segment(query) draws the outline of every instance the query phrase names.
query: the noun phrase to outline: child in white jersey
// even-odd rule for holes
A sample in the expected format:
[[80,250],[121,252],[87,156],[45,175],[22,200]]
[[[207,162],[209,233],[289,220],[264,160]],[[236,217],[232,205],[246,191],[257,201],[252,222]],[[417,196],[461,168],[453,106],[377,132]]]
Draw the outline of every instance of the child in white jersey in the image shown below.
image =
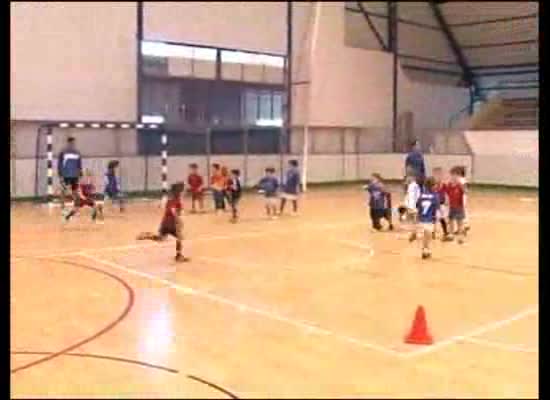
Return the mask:
[[408,175],[406,178],[406,192],[404,202],[398,209],[399,216],[402,222],[407,222],[410,228],[414,229],[416,224],[417,210],[417,202],[421,194],[421,189],[416,180],[416,177],[413,175]]
[[467,192],[468,194],[467,186],[466,171],[466,167],[464,166],[460,166],[456,168],[459,175],[459,183],[463,186],[464,190],[463,200],[464,206],[464,211],[465,215],[464,222],[464,234],[467,235],[467,234],[470,229],[469,218],[468,219],[467,208]]

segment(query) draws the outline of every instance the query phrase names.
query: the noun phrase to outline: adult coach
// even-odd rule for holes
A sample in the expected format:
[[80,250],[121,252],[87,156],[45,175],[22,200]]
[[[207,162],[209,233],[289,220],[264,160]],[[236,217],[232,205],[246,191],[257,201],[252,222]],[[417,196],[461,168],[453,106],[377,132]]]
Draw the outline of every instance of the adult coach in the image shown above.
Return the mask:
[[70,189],[74,199],[74,197],[77,191],[80,177],[82,174],[82,161],[80,152],[76,149],[74,136],[67,139],[67,146],[60,152],[57,166],[59,179],[65,194],[68,189]]
[[422,154],[419,140],[414,140],[411,144],[411,151],[407,155],[405,163],[405,167],[406,175],[412,174],[416,177],[417,183],[422,187],[426,176],[425,162],[423,154]]

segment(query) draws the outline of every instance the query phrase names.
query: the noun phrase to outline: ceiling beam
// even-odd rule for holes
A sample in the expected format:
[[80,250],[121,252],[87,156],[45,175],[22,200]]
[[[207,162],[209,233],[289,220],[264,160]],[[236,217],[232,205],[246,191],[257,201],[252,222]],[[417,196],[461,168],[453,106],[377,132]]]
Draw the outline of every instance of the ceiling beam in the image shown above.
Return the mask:
[[521,75],[532,74],[538,74],[539,70],[537,69],[533,69],[535,70],[519,70],[511,71],[489,72],[483,72],[474,74],[478,77],[499,76]]
[[487,20],[467,22],[450,24],[450,27],[454,28],[467,27],[479,25],[484,25],[503,22],[508,22],[518,20],[524,20],[529,19],[538,18],[538,14],[528,14],[530,15],[518,16],[514,16],[498,18]]
[[367,22],[371,30],[375,36],[382,49],[386,51],[389,51],[389,44],[384,43],[384,41],[381,34],[379,33],[366,10],[365,9],[361,2],[357,2],[359,9]]
[[460,77],[462,75],[460,72],[447,70],[432,68],[413,65],[403,64],[402,67],[406,69],[424,72],[426,72],[444,75]]
[[436,20],[440,26],[457,60],[458,65],[462,68],[462,77],[467,84],[473,87],[477,95],[478,91],[478,85],[476,84],[474,76],[463,53],[461,48],[454,36],[443,15],[437,3],[432,0],[428,3]]
[[478,70],[497,69],[518,68],[527,68],[534,67],[538,68],[539,67],[538,63],[522,63],[520,64],[509,64],[489,65],[485,65],[473,66],[472,65],[471,70]]
[[533,40],[511,41],[512,42],[490,43],[471,45],[463,45],[462,48],[465,49],[479,49],[486,48],[503,47],[519,45],[523,45],[534,44],[538,43],[538,40],[533,39]]

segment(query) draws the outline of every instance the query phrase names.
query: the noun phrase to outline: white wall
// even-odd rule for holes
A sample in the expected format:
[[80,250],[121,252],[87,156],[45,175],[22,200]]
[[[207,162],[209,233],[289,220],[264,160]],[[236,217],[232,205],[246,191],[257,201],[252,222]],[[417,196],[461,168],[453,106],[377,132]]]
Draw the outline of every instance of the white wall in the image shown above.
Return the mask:
[[136,108],[136,15],[135,2],[28,2],[10,2],[11,19],[10,30],[10,96],[12,119],[41,119],[134,120]]
[[262,2],[249,1],[245,2],[144,2],[144,35],[147,40],[163,40],[184,42],[214,46],[271,52],[282,54],[286,53],[286,2]]
[[[391,127],[392,121],[392,55],[384,52],[348,47],[344,45],[345,13],[343,2],[322,2],[319,26],[317,49],[313,59],[312,112],[310,121],[311,125],[362,127],[376,128],[381,127]],[[443,128],[447,126],[449,117],[467,104],[470,98],[466,89],[441,85],[424,83],[410,80],[400,68],[398,78],[398,112],[411,111],[415,114],[415,126],[417,130],[429,128]]]
[[478,181],[484,183],[539,187],[539,182],[538,168],[539,164],[539,131],[469,131],[464,134],[474,154],[474,173]]

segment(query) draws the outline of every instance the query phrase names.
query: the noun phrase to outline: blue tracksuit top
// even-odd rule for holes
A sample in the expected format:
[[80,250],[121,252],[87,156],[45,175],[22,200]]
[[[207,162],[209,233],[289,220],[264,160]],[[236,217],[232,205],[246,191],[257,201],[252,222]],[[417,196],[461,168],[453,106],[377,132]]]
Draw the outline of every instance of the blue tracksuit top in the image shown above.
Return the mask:
[[418,151],[411,151],[407,156],[405,163],[406,167],[409,167],[414,170],[415,176],[420,177],[425,177],[425,167],[424,158],[422,153]]
[[69,149],[65,148],[59,155],[58,162],[58,176],[65,178],[76,178],[80,177],[81,172],[82,168],[82,163],[81,156],[80,152],[74,149]]
[[276,177],[272,176],[266,176],[260,180],[259,185],[260,189],[264,191],[265,195],[265,197],[274,197],[276,196],[279,185],[278,179]]
[[300,174],[297,169],[293,168],[289,170],[288,170],[286,175],[286,179],[284,187],[284,192],[290,194],[298,194],[301,182]]

